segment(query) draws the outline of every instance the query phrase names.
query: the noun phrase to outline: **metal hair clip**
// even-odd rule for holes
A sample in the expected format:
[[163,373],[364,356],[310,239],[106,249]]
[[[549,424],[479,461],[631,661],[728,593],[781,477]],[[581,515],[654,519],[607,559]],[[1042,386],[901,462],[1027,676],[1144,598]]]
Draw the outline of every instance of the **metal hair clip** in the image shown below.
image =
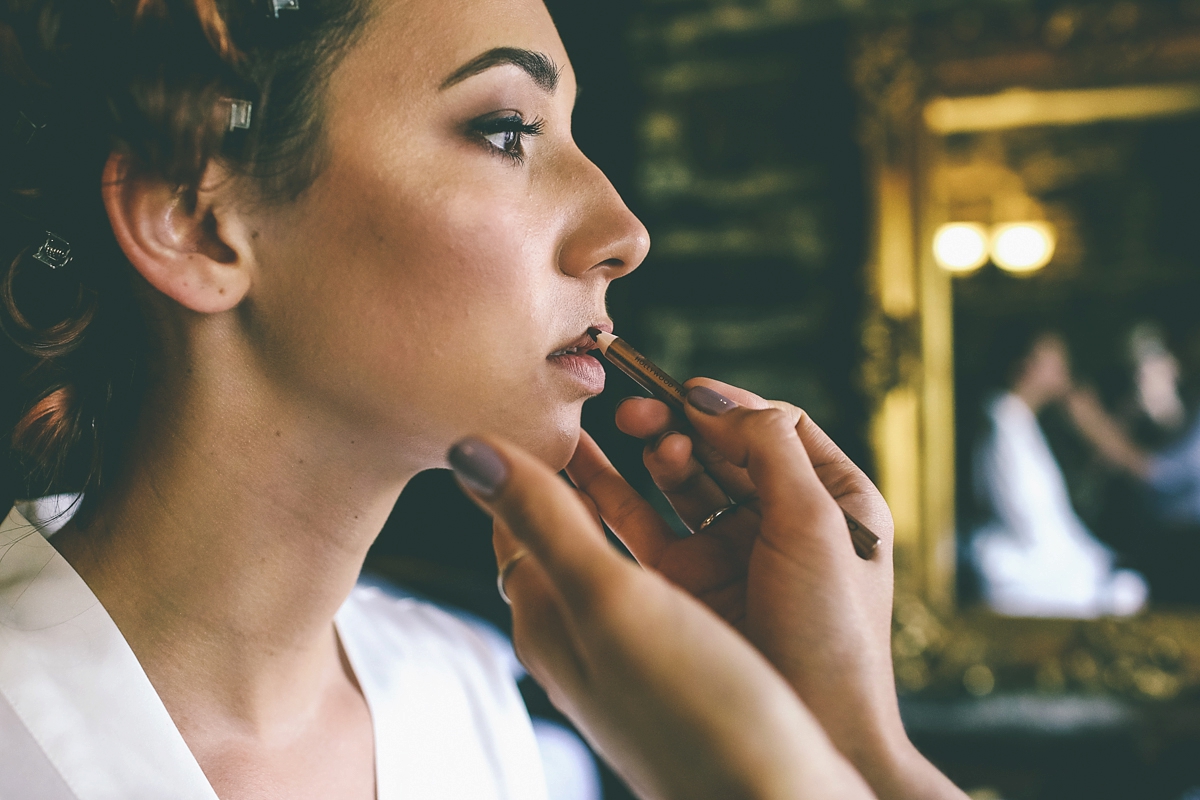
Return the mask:
[[246,100],[232,99],[229,100],[230,108],[228,128],[231,131],[238,129],[249,129],[251,126],[252,102]]
[[23,111],[18,111],[16,122],[13,129],[14,138],[22,145],[27,145],[33,140],[37,133],[46,127],[45,123],[40,124],[35,122]]
[[280,10],[299,10],[299,0],[269,0],[269,5],[275,18],[278,18]]
[[49,231],[46,231],[46,240],[32,256],[53,269],[66,266],[72,259],[69,241]]

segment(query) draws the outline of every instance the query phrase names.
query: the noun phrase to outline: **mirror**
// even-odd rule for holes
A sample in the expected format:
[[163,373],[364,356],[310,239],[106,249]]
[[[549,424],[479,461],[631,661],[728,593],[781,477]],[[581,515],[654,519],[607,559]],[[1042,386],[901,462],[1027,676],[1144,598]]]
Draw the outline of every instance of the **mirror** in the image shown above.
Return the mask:
[[1064,27],[1069,10],[980,15],[968,31],[957,14],[936,14],[863,32],[854,66],[874,205],[867,272],[870,312],[861,329],[866,359],[859,381],[872,401],[873,472],[896,518],[897,599],[893,635],[897,679],[906,691],[1108,691],[1162,700],[1200,684],[1200,586],[1191,568],[1200,558],[1200,524],[1189,515],[1194,471],[1188,457],[1200,400],[1200,274],[1191,239],[1200,208],[1200,24],[1177,8],[1118,32],[1099,24]]
[[1009,92],[993,97],[932,101],[924,117],[933,132],[928,169],[931,199],[948,219],[930,243],[938,266],[952,274],[959,604],[979,603],[1009,616],[1089,617],[1136,614],[1152,602],[1200,604],[1200,591],[1190,566],[1200,554],[1200,431],[1195,429],[1197,383],[1200,379],[1200,274],[1194,232],[1200,208],[1200,85],[1065,92]]

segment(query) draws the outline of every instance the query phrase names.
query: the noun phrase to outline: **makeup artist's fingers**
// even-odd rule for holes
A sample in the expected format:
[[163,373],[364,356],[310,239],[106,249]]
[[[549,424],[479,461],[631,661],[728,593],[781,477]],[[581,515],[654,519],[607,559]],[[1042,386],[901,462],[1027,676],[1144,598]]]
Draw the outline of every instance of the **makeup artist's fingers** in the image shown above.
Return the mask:
[[725,525],[706,536],[680,540],[662,517],[620,476],[599,447],[586,432],[582,431],[579,446],[566,471],[582,492],[582,499],[597,509],[604,521],[643,566],[664,573],[671,581],[709,605],[729,621],[734,621],[728,614],[740,612],[730,608],[725,596],[719,592],[744,576],[745,568],[757,529],[757,516],[752,524]]
[[526,549],[502,520],[496,519],[493,528],[493,543],[499,569],[512,564],[505,578],[504,589],[511,602],[513,623],[513,644],[519,660],[548,692],[552,701],[561,708],[577,691],[582,690],[586,671],[582,666],[579,654],[581,645],[574,632],[564,619],[561,600],[537,558],[531,554],[521,556],[515,563],[510,560]]
[[[782,411],[794,424],[794,428],[805,448],[822,483],[842,508],[868,529],[887,542],[891,540],[893,525],[890,511],[878,490],[867,476],[841,450],[807,413],[797,407],[782,401],[768,401],[750,392],[710,379],[699,378],[687,382],[688,388],[703,386],[718,392],[743,407],[755,409],[773,408]],[[696,445],[694,456],[734,500],[743,502],[753,495],[752,483],[744,470],[728,463],[720,453],[701,437]]]
[[[628,435],[645,440],[655,440],[668,430],[681,430],[689,425],[685,415],[675,412],[664,402],[650,397],[632,396],[624,399],[618,404],[615,414],[615,421],[619,429]],[[724,394],[746,408],[765,408],[770,406],[770,401],[746,390],[712,379],[700,377],[687,380],[684,385],[689,388],[695,385],[705,385]]]
[[497,519],[535,556],[569,611],[569,625],[591,618],[598,600],[620,590],[634,566],[612,549],[587,506],[582,503],[575,490],[529,453],[493,437],[465,439],[454,446],[449,453],[449,461],[460,483],[477,503]]
[[[681,442],[668,435],[673,432],[693,433],[689,423],[670,409],[666,404],[656,399],[633,397],[622,401],[616,412],[616,424],[623,433],[645,440],[644,462],[661,491],[681,492],[678,505],[669,497],[684,520],[698,523],[714,510],[727,504],[729,497],[740,503],[754,491],[743,471],[730,469],[712,448],[701,440],[694,440],[693,449],[684,448]],[[751,393],[708,379],[692,379],[687,385],[711,385],[719,391],[727,391],[741,396],[747,407],[767,407],[768,402]],[[682,495],[690,491],[680,485],[699,469],[707,470],[711,480],[698,480],[691,488],[696,490],[688,500]],[[696,509],[707,508],[702,514]]]
[[[647,469],[685,523],[693,530],[712,513],[727,504],[724,495],[743,506],[754,508],[755,488],[745,470],[729,463],[716,448],[670,414],[666,406],[654,400],[633,399],[622,404],[628,411],[618,415],[618,425],[629,434],[656,437],[647,445],[644,456]],[[812,450],[818,477],[853,520],[851,526],[861,525],[884,540],[890,540],[892,529],[891,513],[872,483],[800,408],[778,401],[768,401],[751,392],[710,379],[698,378],[687,381],[687,387],[704,386],[720,393],[744,407],[755,409],[774,408],[783,412],[793,421],[796,432]],[[685,438],[670,433],[677,430],[684,431],[691,440],[690,448]]]
[[704,377],[696,377],[685,381],[685,387],[690,389],[696,386],[704,386],[716,391],[736,403],[741,407],[752,410],[762,410],[774,407],[779,403],[760,396],[753,392],[715,379]]
[[[837,752],[779,672],[745,640],[687,594],[654,573],[640,569],[614,551],[576,493],[533,456],[496,438],[464,440],[451,449],[449,460],[461,485],[495,520],[497,553],[509,563],[516,543],[530,552],[508,570],[507,590],[513,601],[519,650],[562,707],[632,785],[645,787],[645,796],[722,800],[729,797],[870,797],[862,781]],[[738,613],[737,598],[716,593],[712,600]]]
[[586,497],[590,498],[599,514],[640,563],[654,568],[661,558],[663,552],[676,538],[670,527],[645,499],[632,488],[618,472],[601,449],[586,431],[581,431],[578,446],[566,469],[571,480]]
[[[740,504],[709,527],[703,528],[704,522],[716,512],[729,507],[732,500],[699,461],[689,455],[693,446],[693,437],[673,432],[666,436],[656,448],[648,449],[645,459],[649,471],[660,490],[683,522],[694,535],[685,554],[682,547],[675,547],[669,560],[664,560],[662,570],[671,574],[673,579],[698,596],[713,587],[721,586],[745,569],[761,524],[756,502]],[[697,561],[706,547],[721,568],[698,569]],[[715,539],[711,547],[696,540]]]
[[[703,386],[716,391],[741,406],[756,409],[771,408],[783,412],[791,422],[805,449],[821,482],[841,507],[869,530],[890,542],[893,526],[891,514],[882,496],[871,480],[841,450],[807,413],[797,407],[782,401],[766,401],[754,394],[710,379],[697,379],[688,383],[689,388]],[[701,436],[696,448],[695,456],[734,499],[742,502],[747,498],[741,492],[753,493],[746,485],[753,484],[745,470],[730,463],[708,442]]]
[[[721,451],[702,437],[698,437],[695,445],[694,456],[714,479],[737,504],[751,502],[755,496],[755,487],[745,469],[729,462]],[[796,418],[801,413],[798,409],[785,403],[765,399],[755,393],[712,379],[700,377],[688,380],[685,385],[689,390],[698,386],[709,388],[728,398],[743,408],[754,410],[777,408]]]
[[857,520],[882,539],[883,544],[890,550],[894,525],[888,505],[876,486],[866,475],[806,413],[802,413],[795,429],[819,478],[834,499]]
[[628,435],[645,440],[656,439],[668,430],[676,430],[687,424],[685,418],[672,412],[671,408],[661,401],[654,398],[633,396],[623,399],[615,410],[615,421],[619,430]]
[[[767,400],[747,390],[707,378],[696,378],[686,382],[686,387],[704,386],[721,394],[744,408],[755,409],[775,408],[782,411],[795,421],[794,426],[819,476],[832,496],[837,499],[860,495],[868,503],[883,499],[877,489],[868,477],[843,452],[807,413],[798,407],[782,401]],[[712,460],[717,465],[725,460],[718,454],[711,453],[701,445],[697,447],[696,457],[701,461]]]
[[[691,434],[690,424],[672,412],[666,404],[651,398],[631,398],[622,402],[617,409],[616,422],[621,431],[647,441],[647,457],[655,443],[669,431],[679,431]],[[739,503],[751,498],[755,489],[743,470],[730,466],[719,452],[701,439],[694,439],[694,450],[688,456],[694,458],[707,472],[728,497]],[[773,403],[751,392],[709,378],[693,378],[685,382],[685,387],[706,386],[719,392],[746,408],[761,409],[772,407]],[[654,475],[660,467],[666,474],[677,475],[687,472],[691,466],[686,459],[671,460],[672,452],[666,452],[653,461],[647,458],[647,467]],[[672,482],[670,478],[664,478],[664,483]],[[697,500],[704,505],[704,498]],[[705,488],[705,494],[712,494]]]
[[[617,409],[617,425],[623,432],[646,439],[647,443],[643,456],[648,472],[686,526],[694,532],[711,514],[733,502],[753,507],[754,487],[743,469],[728,464],[720,453],[696,434],[687,421],[678,417],[662,402],[647,398],[627,398]],[[695,378],[687,381],[688,386],[707,386],[735,399],[747,408],[767,408],[775,404],[745,390],[707,378]],[[728,529],[727,520],[721,527],[722,532]]]
[[693,437],[677,432],[668,432],[645,449],[644,462],[656,486],[672,506],[686,526],[694,532],[698,530],[701,523],[717,509],[727,506],[730,502],[727,492],[716,482],[699,461],[692,456],[694,446]]
[[788,411],[776,408],[752,410],[740,406],[721,394],[705,388],[695,388],[688,395],[687,414],[700,435],[714,447],[730,465],[744,469],[757,490],[763,517],[763,535],[777,549],[785,553],[794,552],[793,534],[819,532],[822,541],[853,554],[850,537],[840,509],[820,480],[795,428],[796,421]]

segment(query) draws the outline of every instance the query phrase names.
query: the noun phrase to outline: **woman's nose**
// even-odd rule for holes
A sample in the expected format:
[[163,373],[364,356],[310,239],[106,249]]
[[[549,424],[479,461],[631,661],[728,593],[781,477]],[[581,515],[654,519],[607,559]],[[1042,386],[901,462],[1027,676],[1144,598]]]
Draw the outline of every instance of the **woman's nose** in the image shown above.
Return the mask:
[[562,272],[575,277],[602,272],[607,280],[614,280],[630,272],[642,263],[648,252],[650,244],[648,231],[638,218],[631,212],[607,178],[596,166],[582,157],[582,173],[569,184],[572,197],[568,202],[575,206],[573,225],[569,229],[559,255],[559,265]]

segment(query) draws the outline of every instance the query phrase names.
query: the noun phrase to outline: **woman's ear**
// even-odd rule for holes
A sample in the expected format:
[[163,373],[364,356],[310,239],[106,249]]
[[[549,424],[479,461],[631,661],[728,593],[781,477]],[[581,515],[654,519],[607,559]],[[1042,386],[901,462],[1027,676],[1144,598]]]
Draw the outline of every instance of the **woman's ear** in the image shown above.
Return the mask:
[[234,204],[223,202],[230,182],[222,179],[224,170],[214,163],[209,165],[198,189],[184,192],[158,177],[139,174],[130,157],[114,152],[109,157],[102,176],[102,196],[117,242],[133,266],[149,284],[184,307],[200,313],[216,313],[236,307],[249,291],[254,261],[244,220]]

